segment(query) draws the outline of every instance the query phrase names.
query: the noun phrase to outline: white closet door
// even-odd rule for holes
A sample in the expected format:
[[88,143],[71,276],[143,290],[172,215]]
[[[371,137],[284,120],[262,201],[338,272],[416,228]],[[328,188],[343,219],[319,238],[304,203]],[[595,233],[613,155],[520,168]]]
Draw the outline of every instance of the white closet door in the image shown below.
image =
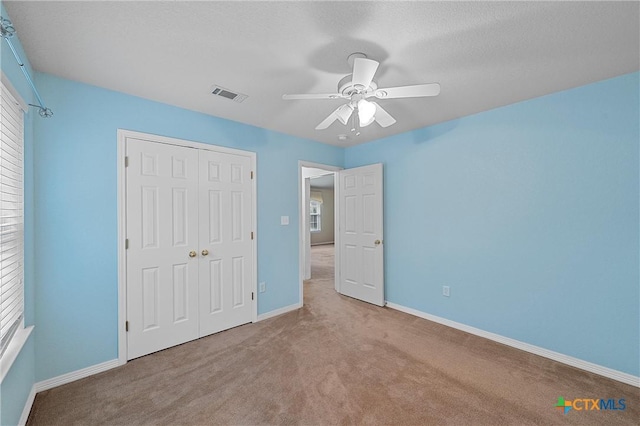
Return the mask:
[[127,252],[127,317],[129,330],[127,334],[127,358],[131,359],[197,338],[199,334],[198,313],[198,257],[190,257],[189,252],[198,250],[198,150],[128,138],[126,148],[129,164],[126,170],[127,236],[129,246]]
[[199,226],[200,242],[199,281],[200,335],[203,336],[250,322],[252,318],[252,241],[251,216],[252,208],[251,159],[246,156],[202,150],[199,153]]

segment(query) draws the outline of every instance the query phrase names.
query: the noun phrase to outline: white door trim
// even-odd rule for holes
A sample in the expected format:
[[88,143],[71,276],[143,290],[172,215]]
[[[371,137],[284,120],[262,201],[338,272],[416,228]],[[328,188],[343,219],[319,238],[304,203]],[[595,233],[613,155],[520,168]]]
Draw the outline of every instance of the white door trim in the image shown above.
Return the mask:
[[251,290],[255,296],[252,301],[252,322],[257,322],[258,318],[257,311],[257,197],[257,160],[255,152],[241,150],[174,138],[122,129],[117,129],[117,206],[118,228],[118,362],[120,366],[127,362],[127,339],[125,325],[127,308],[126,303],[126,252],[125,248],[126,232],[126,190],[125,167],[126,139],[135,138],[173,145],[215,151],[225,153],[248,156],[251,158],[251,169],[255,172],[252,181],[252,197],[254,201],[251,216],[251,226],[256,236],[252,241],[252,252],[253,260],[252,265]]
[[[323,169],[329,171],[337,172],[343,169],[342,167],[333,166],[329,165],[300,160],[298,162],[298,185],[299,235],[299,298],[298,307],[303,307],[303,285],[305,273],[304,245],[305,219],[303,209],[303,188],[302,167]],[[334,205],[334,222],[336,225],[336,230],[334,230],[334,235],[337,235],[337,211]],[[338,262],[335,265],[337,275]],[[337,199],[334,192],[334,199],[337,200]]]

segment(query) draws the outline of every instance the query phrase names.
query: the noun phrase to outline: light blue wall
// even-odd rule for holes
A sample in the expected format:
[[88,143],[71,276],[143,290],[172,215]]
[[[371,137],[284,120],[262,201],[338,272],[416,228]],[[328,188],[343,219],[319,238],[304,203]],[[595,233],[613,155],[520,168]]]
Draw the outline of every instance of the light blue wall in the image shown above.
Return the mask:
[[[24,280],[25,290],[24,312],[26,325],[33,325],[35,321],[34,298],[35,293],[33,244],[34,232],[33,149],[33,123],[38,111],[31,108],[25,115],[24,154],[24,183],[25,259],[24,266],[25,276]],[[0,425],[7,425],[17,424],[22,413],[24,406],[35,380],[35,352],[34,337],[33,332],[19,354],[8,373],[0,385]],[[30,87],[6,42],[0,38],[0,67],[26,103],[34,103],[33,95]],[[24,63],[29,73],[33,76],[33,71],[17,36],[12,38],[12,42]],[[1,16],[11,19],[5,10],[4,5],[0,3]]]
[[[258,280],[267,282],[267,292],[258,294],[258,311],[263,313],[298,302],[298,159],[342,166],[344,150],[333,147],[79,83],[44,74],[37,74],[37,84],[42,96],[55,114],[52,119],[36,121],[35,178],[37,210],[35,219],[37,256],[36,273],[37,286],[36,303],[36,377],[38,381],[117,358],[117,206],[116,131],[121,128],[253,151],[257,153],[258,220]],[[280,215],[290,215],[291,225],[280,226]]]
[[[386,300],[631,374],[639,376],[639,184],[639,73],[635,73],[501,108],[347,149],[345,155],[345,167],[381,162],[385,165],[385,238]],[[442,297],[442,285],[451,286],[451,297]]]

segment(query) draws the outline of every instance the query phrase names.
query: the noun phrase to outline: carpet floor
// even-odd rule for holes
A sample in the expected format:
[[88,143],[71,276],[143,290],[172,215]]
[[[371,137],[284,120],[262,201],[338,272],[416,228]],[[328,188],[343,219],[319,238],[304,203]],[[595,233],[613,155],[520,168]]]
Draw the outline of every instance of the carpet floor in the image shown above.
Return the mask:
[[[162,425],[361,424],[544,425],[548,424],[611,425],[638,424],[640,417],[640,389],[387,308],[382,308],[336,294],[333,287],[333,246],[315,246],[313,250],[312,279],[304,283],[304,308],[277,317],[229,330],[134,360],[123,366],[37,394],[27,425]],[[626,399],[626,410],[572,410],[565,414],[554,406],[560,396],[566,399]]]

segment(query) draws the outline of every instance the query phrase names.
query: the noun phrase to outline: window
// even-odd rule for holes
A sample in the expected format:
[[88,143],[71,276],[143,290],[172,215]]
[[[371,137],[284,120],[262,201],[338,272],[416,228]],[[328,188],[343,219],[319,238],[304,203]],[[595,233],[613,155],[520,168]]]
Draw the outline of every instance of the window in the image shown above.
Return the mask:
[[321,202],[314,200],[310,200],[310,232],[317,232],[321,231]]
[[22,326],[24,304],[23,299],[23,264],[24,250],[23,246],[24,236],[23,211],[23,148],[24,126],[23,112],[18,102],[5,86],[1,83],[0,110],[0,278],[0,355],[4,352],[17,329]]

